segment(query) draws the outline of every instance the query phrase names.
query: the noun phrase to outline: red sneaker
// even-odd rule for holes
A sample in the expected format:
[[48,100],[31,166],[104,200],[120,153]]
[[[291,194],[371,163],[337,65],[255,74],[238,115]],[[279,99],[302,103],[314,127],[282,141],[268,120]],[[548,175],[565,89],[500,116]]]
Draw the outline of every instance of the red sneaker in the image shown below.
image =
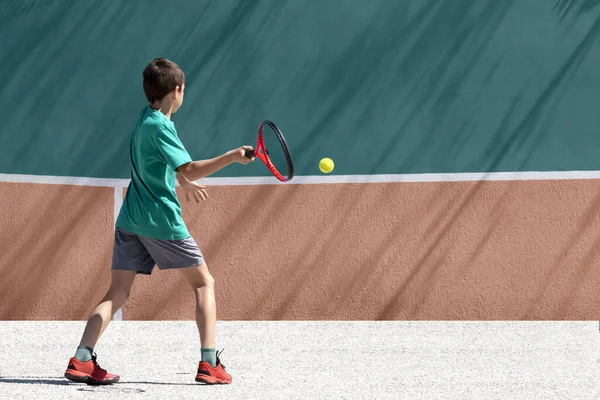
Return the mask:
[[217,367],[212,367],[210,363],[204,361],[200,361],[195,381],[207,384],[230,384],[232,381],[232,376],[225,371],[225,366],[220,362],[219,355],[222,351],[217,353],[216,357],[217,363]]
[[118,382],[120,378],[118,375],[110,374],[99,366],[96,360],[96,355],[94,354],[91,361],[84,362],[80,361],[74,357],[71,358],[64,376],[68,379],[75,382],[85,383],[89,385],[109,385]]

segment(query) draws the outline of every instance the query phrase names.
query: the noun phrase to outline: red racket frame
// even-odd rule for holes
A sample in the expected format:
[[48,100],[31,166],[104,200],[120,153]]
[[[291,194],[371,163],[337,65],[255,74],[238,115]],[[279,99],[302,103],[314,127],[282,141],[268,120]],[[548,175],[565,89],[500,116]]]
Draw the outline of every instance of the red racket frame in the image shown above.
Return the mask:
[[[255,157],[259,158],[267,167],[274,176],[280,181],[285,182],[291,180],[293,177],[293,164],[287,143],[281,132],[273,122],[265,120],[259,124],[257,141],[255,149],[246,151],[245,155],[250,158]],[[287,177],[281,174],[273,164],[268,155],[268,151],[265,146],[263,129],[266,124],[275,132],[284,152],[288,165],[288,175]]]

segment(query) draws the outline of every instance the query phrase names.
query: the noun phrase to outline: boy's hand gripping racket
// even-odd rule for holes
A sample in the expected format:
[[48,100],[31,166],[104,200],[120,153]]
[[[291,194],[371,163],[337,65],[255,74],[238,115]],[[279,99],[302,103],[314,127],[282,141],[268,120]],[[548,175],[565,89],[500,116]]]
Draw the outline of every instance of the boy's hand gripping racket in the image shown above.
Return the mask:
[[277,179],[283,182],[291,180],[294,174],[293,164],[287,143],[282,133],[273,122],[266,120],[261,122],[258,128],[258,132],[257,143],[255,149],[245,151],[245,156],[249,158],[256,157],[260,159]]

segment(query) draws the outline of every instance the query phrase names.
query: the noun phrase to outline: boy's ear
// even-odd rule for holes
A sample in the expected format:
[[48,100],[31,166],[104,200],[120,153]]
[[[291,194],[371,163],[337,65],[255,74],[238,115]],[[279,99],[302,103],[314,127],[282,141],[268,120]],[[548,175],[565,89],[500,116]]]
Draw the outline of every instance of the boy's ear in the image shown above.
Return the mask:
[[176,86],[176,88],[170,93],[173,99],[175,99],[177,95],[181,90],[180,86]]

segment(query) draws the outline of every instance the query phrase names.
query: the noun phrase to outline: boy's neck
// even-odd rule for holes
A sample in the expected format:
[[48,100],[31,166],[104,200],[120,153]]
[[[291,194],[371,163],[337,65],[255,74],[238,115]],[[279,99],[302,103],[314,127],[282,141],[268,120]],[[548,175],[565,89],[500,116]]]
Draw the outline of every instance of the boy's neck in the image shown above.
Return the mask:
[[157,103],[151,103],[150,106],[153,109],[159,111],[164,114],[166,118],[170,120],[172,107],[171,105],[164,105],[159,102],[155,102]]

